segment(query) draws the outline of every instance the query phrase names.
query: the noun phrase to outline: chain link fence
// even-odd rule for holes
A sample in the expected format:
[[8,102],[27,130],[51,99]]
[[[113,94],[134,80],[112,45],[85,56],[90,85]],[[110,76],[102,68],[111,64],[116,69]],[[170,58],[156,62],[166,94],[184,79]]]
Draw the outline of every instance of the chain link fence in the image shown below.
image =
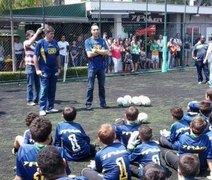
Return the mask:
[[[211,36],[212,28],[211,15],[204,14],[200,16],[190,13],[190,1],[182,0],[167,0],[167,5],[179,5],[179,8],[184,8],[184,13],[165,13],[165,0],[99,0],[83,1],[77,0],[73,1],[69,0],[36,0],[34,1],[20,0],[15,1],[11,0],[0,0],[1,5],[0,12],[0,71],[17,71],[22,68],[22,60],[24,60],[23,42],[25,39],[25,32],[30,29],[35,31],[44,23],[53,26],[55,30],[55,39],[60,42],[62,37],[69,43],[69,66],[86,66],[87,62],[84,47],[84,40],[90,36],[90,28],[91,24],[96,23],[99,25],[102,36],[107,34],[108,45],[112,44],[114,38],[118,40],[119,44],[123,46],[126,39],[128,39],[129,47],[134,34],[139,45],[140,56],[138,63],[138,70],[142,70],[148,68],[152,68],[151,58],[153,50],[151,46],[155,40],[160,41],[160,37],[164,35],[168,35],[168,41],[172,38],[177,38],[181,40],[182,44],[180,48],[180,54],[177,56],[179,63],[174,62],[172,66],[178,66],[193,65],[191,59],[191,53],[193,45],[198,41],[200,34],[207,35],[208,41]],[[106,11],[104,2],[111,3],[111,7],[120,1],[129,6],[133,3],[137,3],[138,6],[144,7],[145,10],[137,11],[136,12],[132,9],[125,12],[114,11],[110,10]],[[88,3],[95,3],[97,8],[93,10],[88,10]],[[164,10],[152,10],[153,5],[160,5]],[[211,1],[202,1],[202,6],[206,7],[211,5]],[[125,64],[125,60],[126,51],[121,51],[123,64]],[[159,49],[160,60],[159,69],[162,62],[161,49]],[[193,6],[198,10],[198,4],[193,3]],[[112,68],[107,63],[108,69]],[[80,2],[75,4],[72,2]],[[42,38],[41,34],[38,38]],[[169,57],[167,53],[167,61]],[[123,66],[123,71],[125,70]]]

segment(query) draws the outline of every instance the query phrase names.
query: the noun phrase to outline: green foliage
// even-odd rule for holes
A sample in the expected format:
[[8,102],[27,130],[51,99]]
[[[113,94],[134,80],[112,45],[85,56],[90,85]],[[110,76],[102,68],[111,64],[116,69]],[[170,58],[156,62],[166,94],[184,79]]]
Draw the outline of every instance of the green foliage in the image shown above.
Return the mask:
[[[76,77],[76,73],[78,73],[79,76],[86,76],[87,74],[87,66],[83,66],[85,67],[76,67],[68,68],[67,73],[67,77]],[[63,70],[61,74],[63,75]]]
[[[20,71],[14,72],[0,72],[0,82],[11,82],[15,81],[24,80],[26,79],[25,72],[23,69],[20,73]],[[84,67],[69,67],[67,71],[67,78],[74,77],[76,77],[76,73],[80,76],[82,77],[87,75],[87,68],[86,66]],[[63,70],[62,72],[59,78],[62,78],[63,76]]]
[[25,75],[22,71],[21,73],[19,72],[0,72],[0,82],[16,81],[18,80],[25,79]]

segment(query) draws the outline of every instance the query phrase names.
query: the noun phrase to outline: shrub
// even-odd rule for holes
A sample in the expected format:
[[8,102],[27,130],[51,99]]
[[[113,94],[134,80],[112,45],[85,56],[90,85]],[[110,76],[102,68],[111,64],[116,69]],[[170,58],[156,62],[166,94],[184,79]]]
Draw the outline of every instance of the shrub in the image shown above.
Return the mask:
[[[13,72],[8,71],[6,72],[0,72],[0,82],[6,82],[21,81],[26,79],[25,71],[23,70],[24,71],[19,72],[21,71]],[[79,77],[82,77],[87,75],[87,66],[82,66],[84,67],[70,67],[68,68],[66,77],[68,78],[77,77],[77,73]],[[62,79],[63,77],[63,71],[62,71],[59,77],[59,79]]]

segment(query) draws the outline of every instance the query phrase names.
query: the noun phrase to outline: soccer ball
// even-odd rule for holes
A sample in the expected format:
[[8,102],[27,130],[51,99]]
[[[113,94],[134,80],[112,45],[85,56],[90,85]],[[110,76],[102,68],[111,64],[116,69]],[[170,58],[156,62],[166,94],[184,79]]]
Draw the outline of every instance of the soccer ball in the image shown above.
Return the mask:
[[117,100],[117,102],[118,106],[122,106],[123,104],[124,97],[123,99],[123,97],[119,97]]
[[141,104],[144,106],[150,106],[151,105],[151,101],[149,97],[145,96],[141,96],[143,97],[140,97],[141,101]]
[[149,115],[143,112],[139,113],[138,116],[137,121],[140,122],[147,122],[148,116]]
[[133,98],[132,96],[132,102],[134,105],[139,106],[142,104],[141,100],[138,96],[134,96]]
[[122,104],[124,107],[129,107],[131,103],[128,102],[130,101],[128,101],[124,98],[123,97]]
[[131,104],[132,100],[131,96],[129,95],[125,95],[124,98],[125,99]]

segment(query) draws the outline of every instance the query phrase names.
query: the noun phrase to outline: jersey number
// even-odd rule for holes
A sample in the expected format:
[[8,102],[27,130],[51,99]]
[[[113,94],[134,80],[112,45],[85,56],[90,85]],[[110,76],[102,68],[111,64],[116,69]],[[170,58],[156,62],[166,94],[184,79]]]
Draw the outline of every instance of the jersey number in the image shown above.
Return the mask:
[[122,180],[127,180],[128,178],[128,174],[126,170],[126,167],[123,157],[120,157],[116,159],[116,163],[119,167],[120,172],[119,179]]
[[75,152],[80,150],[81,149],[77,141],[76,136],[75,134],[71,134],[71,136],[70,134],[68,138],[70,141],[72,146],[72,150]]
[[45,180],[44,177],[45,176],[43,176],[38,172],[36,172],[33,176],[33,180]]
[[152,157],[152,161],[157,164],[160,165],[160,160],[159,155],[153,155]]

